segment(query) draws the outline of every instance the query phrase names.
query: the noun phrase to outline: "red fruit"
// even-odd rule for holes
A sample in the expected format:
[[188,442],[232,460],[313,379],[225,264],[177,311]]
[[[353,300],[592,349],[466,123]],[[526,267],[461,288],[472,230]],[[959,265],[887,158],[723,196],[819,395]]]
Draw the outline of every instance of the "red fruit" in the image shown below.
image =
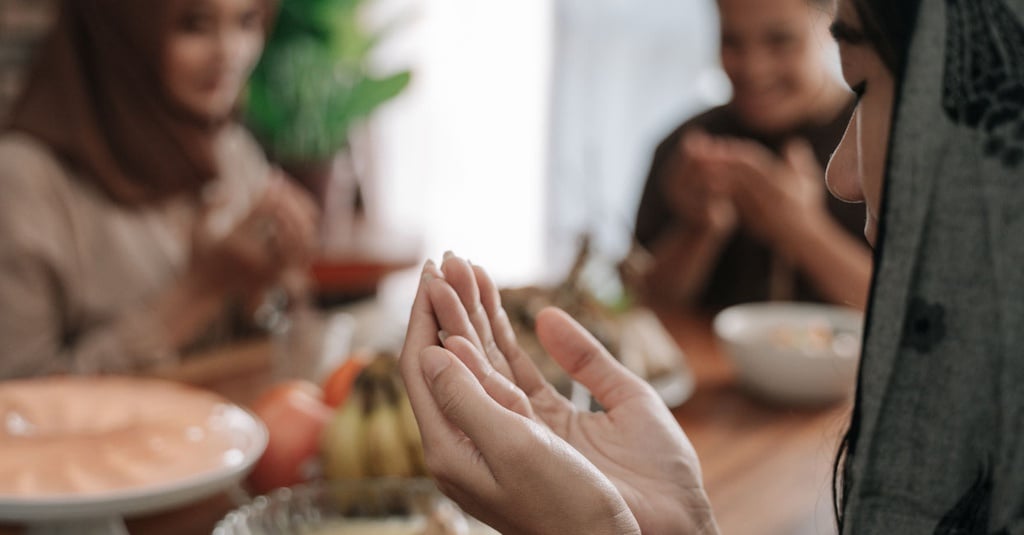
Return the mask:
[[269,434],[268,446],[249,476],[248,481],[253,491],[261,494],[278,487],[297,485],[305,480],[304,466],[316,458],[318,452],[320,435],[334,411],[322,401],[323,392],[312,382],[295,380],[283,382],[272,387],[261,395],[252,406],[252,411],[266,424]]

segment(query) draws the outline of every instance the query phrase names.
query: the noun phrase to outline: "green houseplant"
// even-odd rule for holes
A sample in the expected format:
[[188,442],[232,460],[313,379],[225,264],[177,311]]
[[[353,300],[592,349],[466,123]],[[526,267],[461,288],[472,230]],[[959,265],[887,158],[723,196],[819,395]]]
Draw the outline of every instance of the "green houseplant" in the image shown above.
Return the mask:
[[368,58],[382,34],[369,32],[360,21],[360,10],[368,0],[284,0],[261,59],[250,79],[244,112],[245,120],[272,158],[322,199],[332,164],[338,154],[348,149],[351,129],[382,104],[398,95],[410,82],[411,72],[405,71],[379,77],[369,70]]

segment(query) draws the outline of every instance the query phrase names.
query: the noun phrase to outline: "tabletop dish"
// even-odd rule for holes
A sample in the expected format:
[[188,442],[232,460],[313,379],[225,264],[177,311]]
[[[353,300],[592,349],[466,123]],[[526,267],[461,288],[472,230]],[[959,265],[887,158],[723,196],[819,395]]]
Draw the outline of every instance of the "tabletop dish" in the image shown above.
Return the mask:
[[173,508],[222,491],[240,480],[264,451],[267,439],[266,428],[252,414],[212,393],[164,380],[123,377],[54,377],[0,382],[0,519],[35,523],[80,518],[140,514]]
[[728,308],[717,315],[713,324],[716,337],[735,364],[740,383],[751,392],[765,399],[788,404],[821,404],[848,398],[853,392],[859,359],[863,314],[857,310],[825,304],[772,302],[743,304]]

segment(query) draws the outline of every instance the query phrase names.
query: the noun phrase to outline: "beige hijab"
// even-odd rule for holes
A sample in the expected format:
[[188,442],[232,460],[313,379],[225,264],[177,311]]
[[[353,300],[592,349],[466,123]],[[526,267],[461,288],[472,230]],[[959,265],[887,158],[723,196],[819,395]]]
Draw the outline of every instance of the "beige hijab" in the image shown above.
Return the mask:
[[[213,140],[226,118],[197,117],[184,112],[169,99],[161,78],[162,50],[177,15],[187,0],[62,0],[57,24],[40,52],[21,99],[15,105],[8,127],[33,135],[51,147],[81,179],[92,182],[116,202],[129,205],[152,204],[177,194],[195,194],[217,174],[213,151]],[[266,0],[268,11],[274,2]]]

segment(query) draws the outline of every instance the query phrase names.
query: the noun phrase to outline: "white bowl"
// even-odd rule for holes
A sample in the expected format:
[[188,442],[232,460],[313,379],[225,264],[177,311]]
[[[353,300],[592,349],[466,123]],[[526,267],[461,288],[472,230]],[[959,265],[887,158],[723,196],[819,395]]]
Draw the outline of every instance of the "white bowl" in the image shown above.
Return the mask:
[[735,363],[740,383],[753,394],[771,401],[787,404],[823,404],[850,397],[854,391],[859,360],[863,313],[857,310],[825,304],[771,302],[743,304],[725,309],[715,317],[713,328],[718,341]]

